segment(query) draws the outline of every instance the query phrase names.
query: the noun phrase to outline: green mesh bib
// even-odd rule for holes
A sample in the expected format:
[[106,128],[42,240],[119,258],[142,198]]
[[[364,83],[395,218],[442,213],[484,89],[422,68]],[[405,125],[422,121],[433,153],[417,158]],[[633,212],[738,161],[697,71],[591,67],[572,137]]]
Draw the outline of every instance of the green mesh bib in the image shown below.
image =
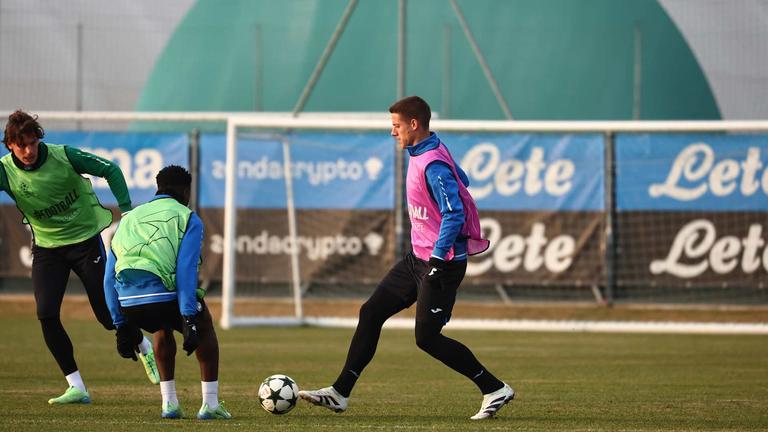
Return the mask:
[[36,244],[41,247],[52,248],[78,243],[88,239],[99,233],[112,222],[112,213],[101,205],[93,190],[90,180],[77,173],[67,158],[63,145],[47,144],[48,154],[46,161],[37,169],[30,171],[21,170],[14,164],[11,154],[3,156],[0,161],[4,165],[10,187],[13,193],[17,206],[24,216],[24,222],[31,226]]
[[176,287],[176,265],[179,248],[187,226],[192,211],[172,198],[160,198],[137,207],[123,217],[111,243],[111,248],[117,259],[115,270],[116,274],[127,269],[136,269],[150,272],[158,276],[169,291],[174,291]]

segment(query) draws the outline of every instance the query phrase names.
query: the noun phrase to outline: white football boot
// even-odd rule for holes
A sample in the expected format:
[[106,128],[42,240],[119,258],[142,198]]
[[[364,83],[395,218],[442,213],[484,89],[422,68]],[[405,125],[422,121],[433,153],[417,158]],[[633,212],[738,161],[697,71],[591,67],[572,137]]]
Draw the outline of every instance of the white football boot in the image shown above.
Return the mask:
[[505,383],[503,387],[500,389],[491,393],[484,395],[481,407],[477,414],[471,417],[472,420],[481,420],[493,418],[497,411],[512,400],[514,399],[515,393],[511,387]]
[[348,406],[348,398],[341,395],[332,386],[316,390],[308,391],[299,391],[299,397],[302,399],[315,405],[327,408],[337,413],[345,412]]

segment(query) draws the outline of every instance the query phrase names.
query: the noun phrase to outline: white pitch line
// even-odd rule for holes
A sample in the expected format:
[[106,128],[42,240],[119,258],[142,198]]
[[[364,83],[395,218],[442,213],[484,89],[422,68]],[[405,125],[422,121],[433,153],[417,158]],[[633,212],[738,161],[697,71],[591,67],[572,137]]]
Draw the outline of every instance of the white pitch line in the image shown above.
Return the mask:
[[[722,323],[700,322],[657,322],[635,321],[595,321],[551,320],[487,320],[455,319],[450,321],[446,328],[456,330],[497,330],[520,331],[563,332],[627,333],[655,333],[670,334],[674,333],[697,334],[768,334],[768,323]],[[358,324],[355,318],[309,317],[304,320],[305,324],[322,327],[354,327]],[[384,328],[414,328],[414,320],[405,318],[392,318],[385,323]]]

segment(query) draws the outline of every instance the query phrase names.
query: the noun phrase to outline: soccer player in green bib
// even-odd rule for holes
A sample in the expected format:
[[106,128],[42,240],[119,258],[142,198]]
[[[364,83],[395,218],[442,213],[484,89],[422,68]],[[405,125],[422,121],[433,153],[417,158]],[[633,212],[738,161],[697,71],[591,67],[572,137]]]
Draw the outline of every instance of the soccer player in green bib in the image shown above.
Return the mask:
[[[23,215],[22,223],[30,225],[33,236],[32,282],[36,304],[36,313],[41,325],[45,342],[68,382],[69,386],[63,395],[49,400],[49,404],[90,403],[91,400],[75,360],[73,345],[61,322],[60,311],[70,272],[74,271],[82,281],[92,309],[99,322],[108,330],[115,329],[106,303],[103,289],[106,255],[100,232],[112,223],[112,213],[100,204],[88,179],[82,175],[89,174],[106,179],[123,212],[131,210],[131,201],[124,177],[118,166],[110,161],[68,146],[41,142],[45,132],[35,117],[18,109],[9,116],[4,133],[3,142],[10,153],[0,158],[0,188],[12,198]],[[133,347],[139,353],[150,382],[159,383],[159,378],[150,341],[137,329],[137,345]]]
[[219,351],[217,338],[211,315],[203,299],[205,291],[198,288],[198,270],[203,242],[203,224],[199,216],[187,207],[190,198],[191,176],[185,168],[173,164],[162,169],[157,175],[157,192],[154,199],[137,207],[122,219],[113,238],[107,257],[107,264],[104,281],[104,291],[113,322],[117,327],[117,349],[122,357],[133,356],[132,348],[137,342],[134,329],[140,328],[154,334],[162,400],[162,418],[177,419],[183,416],[176,390],[174,378],[176,347],[173,330],[183,334],[183,349],[189,355],[194,352],[200,365],[202,404],[196,416],[200,420],[229,419],[231,415],[218,400],[218,381]]

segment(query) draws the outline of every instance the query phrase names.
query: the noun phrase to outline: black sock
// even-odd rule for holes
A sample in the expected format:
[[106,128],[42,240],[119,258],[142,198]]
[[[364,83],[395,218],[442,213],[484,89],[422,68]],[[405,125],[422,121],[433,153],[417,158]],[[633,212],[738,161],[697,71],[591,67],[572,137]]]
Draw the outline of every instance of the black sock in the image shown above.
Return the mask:
[[480,390],[482,394],[486,394],[491,393],[500,389],[504,386],[504,383],[499,380],[492,374],[483,368],[484,369],[479,370],[478,373],[471,378],[473,382],[477,385]]
[[356,382],[359,377],[359,373],[351,370],[345,370],[341,372],[341,373],[334,384],[333,383],[333,388],[340,394],[345,397],[349,397],[352,389],[356,383]]

